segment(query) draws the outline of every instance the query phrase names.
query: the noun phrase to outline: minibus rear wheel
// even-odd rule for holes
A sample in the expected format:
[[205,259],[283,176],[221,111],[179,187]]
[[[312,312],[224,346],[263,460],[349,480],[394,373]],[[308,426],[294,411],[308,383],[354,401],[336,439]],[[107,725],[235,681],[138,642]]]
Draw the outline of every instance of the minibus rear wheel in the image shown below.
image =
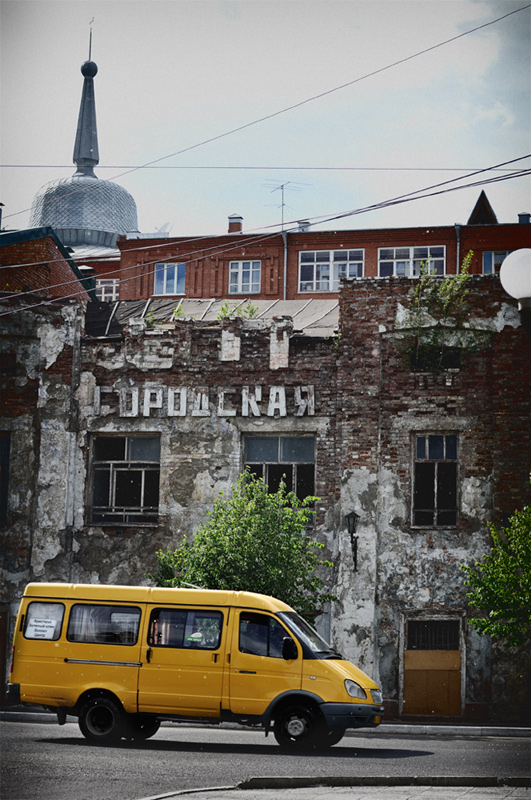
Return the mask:
[[82,705],[79,714],[79,726],[82,733],[87,739],[95,743],[106,744],[115,742],[126,734],[126,725],[125,714],[119,702],[115,698],[106,695],[91,697]]

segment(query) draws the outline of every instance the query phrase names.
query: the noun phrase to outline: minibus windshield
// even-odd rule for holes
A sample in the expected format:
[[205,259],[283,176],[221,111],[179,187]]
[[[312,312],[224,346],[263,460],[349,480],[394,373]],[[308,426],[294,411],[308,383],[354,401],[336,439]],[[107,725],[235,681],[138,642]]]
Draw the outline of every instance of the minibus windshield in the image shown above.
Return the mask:
[[310,651],[313,657],[321,659],[343,659],[343,656],[331,647],[300,615],[295,612],[279,612],[278,615],[285,623],[298,639],[303,646]]

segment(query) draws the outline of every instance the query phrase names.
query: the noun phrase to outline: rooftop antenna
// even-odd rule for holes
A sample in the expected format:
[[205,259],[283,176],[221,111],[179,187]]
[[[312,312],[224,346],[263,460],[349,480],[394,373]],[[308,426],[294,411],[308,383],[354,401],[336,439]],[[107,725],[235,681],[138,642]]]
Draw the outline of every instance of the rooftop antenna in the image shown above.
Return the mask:
[[268,188],[273,187],[271,193],[277,191],[281,191],[281,203],[279,207],[281,208],[281,230],[284,230],[284,209],[286,205],[285,202],[285,192],[288,186],[290,191],[302,191],[302,186],[307,186],[312,184],[291,181],[287,181],[277,186],[277,182],[267,182],[262,185]]
[[89,39],[89,53],[88,60],[91,61],[92,40],[92,27],[95,18],[93,17],[90,22],[89,24],[90,28]]

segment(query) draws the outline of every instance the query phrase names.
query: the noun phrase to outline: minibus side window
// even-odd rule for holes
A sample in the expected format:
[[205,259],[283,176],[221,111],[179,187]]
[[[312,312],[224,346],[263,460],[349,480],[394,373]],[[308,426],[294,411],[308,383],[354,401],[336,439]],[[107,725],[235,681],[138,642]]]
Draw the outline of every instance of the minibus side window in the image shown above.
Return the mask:
[[42,602],[31,602],[27,610],[24,631],[24,635],[25,639],[56,640],[60,638],[61,631],[65,608],[62,603]]
[[101,605],[77,604],[72,607],[67,632],[67,639],[72,642],[89,643],[101,643],[125,645],[134,645],[137,641],[141,610],[137,607]]
[[216,650],[219,646],[223,623],[223,616],[221,612],[205,610],[167,609],[160,608],[153,610],[150,621],[148,637],[148,645],[154,646],[182,648],[209,649]]
[[239,650],[244,653],[275,658],[282,658],[282,646],[284,638],[289,638],[289,634],[277,620],[264,614],[249,612],[242,612],[240,616],[239,641]]

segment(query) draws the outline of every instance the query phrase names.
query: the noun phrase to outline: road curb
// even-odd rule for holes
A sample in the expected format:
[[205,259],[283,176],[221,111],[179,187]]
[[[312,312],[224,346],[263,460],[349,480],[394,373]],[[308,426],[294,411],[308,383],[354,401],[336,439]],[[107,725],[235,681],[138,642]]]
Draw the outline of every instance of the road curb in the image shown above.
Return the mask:
[[461,777],[431,777],[413,776],[409,777],[399,776],[377,776],[356,778],[346,777],[321,777],[317,778],[295,777],[290,778],[282,777],[251,778],[238,784],[236,789],[241,790],[308,788],[323,786],[335,787],[376,786],[396,787],[403,786],[462,787],[531,787],[531,778],[519,777],[483,777],[479,776]]

